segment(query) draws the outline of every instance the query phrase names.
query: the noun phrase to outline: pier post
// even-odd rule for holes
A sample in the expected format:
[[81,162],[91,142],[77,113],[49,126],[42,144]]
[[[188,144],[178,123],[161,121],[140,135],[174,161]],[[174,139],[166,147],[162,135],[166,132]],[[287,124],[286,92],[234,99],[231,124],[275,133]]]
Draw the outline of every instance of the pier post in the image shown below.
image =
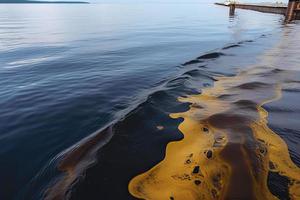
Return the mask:
[[286,13],[286,17],[285,21],[288,22],[289,22],[296,19],[296,8],[299,2],[298,0],[289,0],[289,1]]
[[229,9],[229,14],[230,16],[234,16],[235,14],[235,6],[236,8],[235,3],[230,3],[229,5],[230,11]]

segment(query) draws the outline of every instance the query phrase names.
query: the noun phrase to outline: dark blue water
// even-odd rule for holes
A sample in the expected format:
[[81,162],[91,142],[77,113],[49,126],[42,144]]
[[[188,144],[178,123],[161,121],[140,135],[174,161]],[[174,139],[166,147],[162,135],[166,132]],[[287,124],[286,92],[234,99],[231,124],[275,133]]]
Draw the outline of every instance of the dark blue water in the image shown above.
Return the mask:
[[[95,131],[123,116],[142,102],[165,81],[177,75],[182,68],[182,64],[198,56],[231,43],[248,40],[254,40],[262,36],[268,37],[261,44],[249,49],[252,55],[259,55],[267,45],[273,44],[281,26],[281,16],[244,11],[239,11],[235,18],[228,18],[228,9],[208,4],[107,4],[71,5],[0,5],[0,150],[0,199],[21,199],[34,184],[37,197],[53,179],[56,173],[55,162],[58,155]],[[223,71],[225,76],[229,73],[225,67]],[[247,46],[243,55],[247,57]]]

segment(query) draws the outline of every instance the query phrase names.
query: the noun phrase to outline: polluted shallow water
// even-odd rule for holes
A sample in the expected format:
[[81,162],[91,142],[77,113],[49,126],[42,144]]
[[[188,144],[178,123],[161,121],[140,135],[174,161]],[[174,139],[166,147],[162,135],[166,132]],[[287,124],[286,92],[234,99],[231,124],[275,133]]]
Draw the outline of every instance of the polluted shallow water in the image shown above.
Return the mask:
[[[180,102],[189,103],[189,109],[185,112],[169,114],[171,118],[183,118],[178,128],[184,136],[183,140],[170,142],[166,147],[164,159],[149,170],[133,178],[128,185],[129,191],[133,196],[142,199],[270,199],[280,199],[271,192],[268,185],[269,174],[273,173],[288,180],[287,193],[284,199],[300,199],[300,169],[291,159],[288,145],[281,137],[268,126],[268,112],[263,106],[281,99],[283,91],[299,91],[300,85],[299,76],[300,78],[299,63],[295,62],[300,60],[296,48],[300,41],[299,34],[283,36],[279,44],[263,56],[260,64],[249,67],[234,76],[215,77],[216,81],[212,87],[203,89],[200,94],[177,98]],[[298,105],[297,100],[292,101]]]
[[[173,79],[169,80],[148,96],[146,100],[122,118],[66,151],[59,160],[58,168],[63,174],[45,193],[45,199],[92,199],[96,197],[107,199],[145,199],[149,200],[226,199],[260,200],[265,199],[300,199],[299,115],[300,81],[300,68],[296,61],[300,61],[300,56],[297,52],[300,39],[297,27],[286,27],[276,46],[265,52],[250,65],[246,62],[243,66],[233,67],[234,63],[242,58],[245,46],[256,48],[259,43],[251,40],[237,43],[199,57],[182,65],[183,72]],[[257,55],[247,49],[246,55]],[[241,57],[233,56],[236,52]],[[225,64],[229,66],[218,67]]]
[[[218,73],[214,71],[217,65],[226,63],[232,65],[230,56],[234,49],[253,41],[242,42],[199,57],[183,64],[184,72],[174,79],[167,81],[164,86],[150,95],[146,101],[120,120],[115,122],[102,131],[97,132],[65,153],[60,160],[58,167],[65,174],[45,191],[46,199],[61,199],[65,197],[72,199],[93,198],[97,196],[109,199],[177,199],[181,200],[192,199],[290,199],[295,200],[300,199],[299,136],[299,115],[300,75],[299,66],[295,61],[300,59],[295,43],[299,43],[300,39],[295,30],[286,28],[278,44],[260,56],[256,64],[238,68],[238,73],[234,73],[236,69],[231,69],[230,73]],[[201,90],[196,89],[202,85]]]

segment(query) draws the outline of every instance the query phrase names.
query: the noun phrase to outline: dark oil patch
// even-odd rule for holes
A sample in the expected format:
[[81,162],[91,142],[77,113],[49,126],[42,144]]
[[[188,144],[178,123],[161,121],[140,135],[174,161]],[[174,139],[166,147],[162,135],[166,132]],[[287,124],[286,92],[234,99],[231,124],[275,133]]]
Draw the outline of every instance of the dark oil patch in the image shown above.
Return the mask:
[[233,48],[240,47],[240,45],[238,44],[232,44],[234,45],[230,45],[222,48],[224,50],[230,49]]
[[280,174],[276,172],[271,172],[271,170],[268,174],[268,181],[267,181],[270,192],[281,200],[290,200],[289,195],[288,187],[289,183],[290,182],[288,178],[285,177],[280,175]]
[[183,66],[185,66],[195,64],[201,63],[202,61],[195,59],[190,61],[189,61],[183,64]]
[[197,58],[198,59],[213,59],[218,58],[225,55],[224,53],[218,52],[215,52],[211,53],[205,54]]

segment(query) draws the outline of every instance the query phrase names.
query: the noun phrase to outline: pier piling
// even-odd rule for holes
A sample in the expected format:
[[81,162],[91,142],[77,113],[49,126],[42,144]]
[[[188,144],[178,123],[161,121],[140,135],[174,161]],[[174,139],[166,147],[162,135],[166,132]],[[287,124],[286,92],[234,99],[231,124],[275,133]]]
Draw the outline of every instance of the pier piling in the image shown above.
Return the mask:
[[286,22],[288,22],[292,21],[296,19],[299,19],[300,3],[300,1],[298,0],[289,0],[288,6],[286,12]]
[[236,15],[235,14],[235,6],[236,8],[235,3],[230,3],[229,7],[230,7],[229,11],[229,15],[232,16]]

